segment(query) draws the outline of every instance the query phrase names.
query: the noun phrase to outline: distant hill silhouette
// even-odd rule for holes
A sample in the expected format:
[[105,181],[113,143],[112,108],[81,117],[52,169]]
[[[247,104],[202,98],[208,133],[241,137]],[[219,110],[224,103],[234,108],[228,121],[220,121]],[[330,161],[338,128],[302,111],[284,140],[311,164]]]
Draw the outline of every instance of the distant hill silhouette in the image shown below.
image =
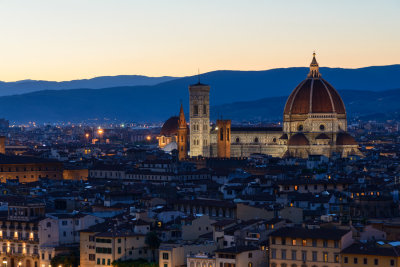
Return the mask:
[[0,96],[20,94],[44,90],[50,90],[75,89],[79,88],[96,89],[112,87],[123,86],[153,85],[175,79],[175,77],[163,76],[165,77],[150,77],[138,75],[120,75],[116,76],[103,76],[90,79],[86,79],[57,82],[53,81],[31,80],[23,80],[15,82],[0,82]]
[[[12,121],[24,122],[29,121],[47,122],[60,121],[80,121],[88,119],[101,118],[119,119],[129,121],[164,121],[170,116],[178,114],[180,100],[184,102],[186,113],[188,109],[188,85],[197,82],[197,76],[177,78],[151,86],[134,86],[97,89],[48,90],[12,96],[0,97],[0,117],[4,117]],[[211,85],[210,101],[212,106],[211,110],[213,118],[222,116],[236,120],[267,120],[281,117],[283,108],[286,98],[299,82],[305,78],[308,72],[308,68],[289,68],[263,71],[215,71],[201,75],[201,81]],[[356,69],[320,68],[322,76],[341,92],[349,114],[362,115],[388,111],[393,112],[397,110],[400,97],[400,90],[386,90],[400,87],[400,64],[391,66],[371,67]]]

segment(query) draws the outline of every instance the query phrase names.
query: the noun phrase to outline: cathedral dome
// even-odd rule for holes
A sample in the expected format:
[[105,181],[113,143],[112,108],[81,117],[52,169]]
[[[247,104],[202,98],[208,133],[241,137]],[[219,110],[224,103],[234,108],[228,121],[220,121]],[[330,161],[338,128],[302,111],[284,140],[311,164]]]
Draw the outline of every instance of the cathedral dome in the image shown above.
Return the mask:
[[164,136],[168,136],[177,135],[179,123],[179,117],[177,116],[172,116],[174,117],[170,117],[163,125],[161,129],[160,135]]
[[289,96],[284,109],[284,115],[286,115],[316,113],[327,113],[346,114],[344,103],[336,90],[325,80],[321,78],[318,64],[315,58],[315,52],[310,67],[310,72],[307,78],[298,85]]
[[290,137],[289,142],[288,140],[288,145],[291,146],[308,146],[309,144],[309,142],[305,135],[301,133],[297,133]]
[[338,145],[358,145],[354,138],[349,134],[345,132],[342,132],[337,134],[336,143]]

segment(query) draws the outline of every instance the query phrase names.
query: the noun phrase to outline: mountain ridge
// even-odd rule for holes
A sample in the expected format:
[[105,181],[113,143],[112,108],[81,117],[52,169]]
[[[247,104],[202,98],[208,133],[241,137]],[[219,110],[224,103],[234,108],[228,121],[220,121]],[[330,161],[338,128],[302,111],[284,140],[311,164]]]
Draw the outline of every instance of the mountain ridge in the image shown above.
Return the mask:
[[[173,79],[153,85],[128,86],[112,87],[100,89],[75,89],[45,90],[10,96],[0,97],[0,116],[16,122],[36,121],[41,122],[66,121],[81,121],[89,119],[114,118],[119,120],[148,122],[155,121],[163,121],[169,117],[178,113],[180,100],[182,100],[186,114],[188,109],[188,86],[198,82],[198,76],[190,76]],[[280,117],[282,112],[285,99],[300,82],[305,79],[309,68],[298,67],[263,71],[231,71],[225,70],[206,73],[200,76],[201,82],[210,84],[211,88],[210,95],[211,111],[213,116],[223,116],[227,118],[244,120],[251,119],[266,120]],[[400,64],[381,67],[370,67],[359,69],[320,68],[323,77],[337,89],[341,91],[353,91],[351,98],[343,95],[346,107],[349,105],[349,115],[368,114],[372,111],[354,106],[366,104],[358,101],[363,94],[367,95],[366,103],[372,104],[375,100],[370,97],[378,98],[383,91],[395,88],[400,88]],[[382,111],[397,107],[391,99],[384,98],[390,105],[382,105]],[[246,102],[257,101],[249,107],[245,104],[232,106],[238,100]],[[247,118],[239,114],[235,115],[242,106],[241,114],[253,114]],[[280,97],[274,101],[260,100],[272,97]],[[262,109],[265,105],[271,106],[270,110]],[[397,99],[397,93],[392,97]],[[379,95],[370,95],[375,92]]]

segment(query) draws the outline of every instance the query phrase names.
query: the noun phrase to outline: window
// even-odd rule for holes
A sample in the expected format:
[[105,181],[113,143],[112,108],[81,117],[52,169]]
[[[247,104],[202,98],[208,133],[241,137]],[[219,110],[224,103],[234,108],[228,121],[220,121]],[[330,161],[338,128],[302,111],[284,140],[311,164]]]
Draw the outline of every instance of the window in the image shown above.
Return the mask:
[[198,105],[194,105],[193,108],[193,115],[197,116],[199,112],[198,113],[199,110]]
[[356,256],[353,260],[354,264],[358,264],[358,258]]
[[302,251],[302,261],[305,261],[303,262],[307,261],[307,252],[306,251]]
[[47,222],[46,226],[49,227],[51,227],[51,222]]
[[119,243],[121,243],[121,239],[119,237],[118,242]]
[[203,114],[206,115],[207,115],[207,105],[203,105]]
[[297,252],[294,250],[293,249],[291,254],[293,255],[291,255],[292,259],[292,260],[296,260]]
[[272,237],[271,240],[271,244],[275,244],[276,242],[274,237]]
[[298,127],[298,131],[303,131],[303,125],[299,125]]
[[259,141],[258,137],[255,137],[254,142],[254,143],[258,143]]
[[105,259],[103,257],[102,261],[102,265],[105,265]]
[[328,243],[327,240],[323,240],[323,247],[328,247]]
[[253,266],[252,262],[249,262],[248,265],[248,267],[253,267]]
[[317,246],[317,241],[318,240],[314,239],[312,241],[312,246],[315,247]]
[[321,124],[320,126],[320,130],[323,131],[325,130],[325,126]]
[[292,239],[292,245],[295,246],[296,244],[296,239]]
[[276,259],[276,249],[271,249],[271,257],[272,259]]
[[68,221],[64,221],[66,220],[62,221],[62,225],[67,225],[68,223]]
[[317,261],[317,253],[318,252],[314,251],[312,253],[312,261]]
[[286,250],[282,250],[281,253],[281,259],[286,259]]
[[169,254],[167,253],[163,253],[162,256],[164,260],[168,260],[169,258]]
[[328,262],[328,253],[327,252],[323,252],[323,262]]
[[100,258],[98,258],[97,261],[97,265],[100,265]]
[[252,253],[248,253],[248,258],[252,258]]
[[111,265],[111,260],[109,259],[107,259],[107,265]]
[[378,265],[379,263],[378,259],[374,259],[374,265]]
[[240,138],[238,136],[235,141],[237,143],[241,142],[240,141]]
[[283,237],[281,241],[282,245],[286,245],[286,239],[284,238]]
[[334,254],[334,262],[337,263],[339,262],[339,254]]
[[118,254],[121,254],[121,247],[118,247]]
[[363,264],[367,265],[368,263],[368,262],[367,258],[364,258],[363,260]]
[[344,263],[348,263],[348,257],[344,257]]
[[220,140],[223,141],[223,132],[224,132],[222,127],[220,130]]
[[95,254],[89,254],[89,261],[95,261]]
[[334,247],[337,248],[339,247],[339,242],[338,241],[334,241]]
[[395,261],[396,260],[392,259],[390,261],[390,266],[394,266],[395,265]]

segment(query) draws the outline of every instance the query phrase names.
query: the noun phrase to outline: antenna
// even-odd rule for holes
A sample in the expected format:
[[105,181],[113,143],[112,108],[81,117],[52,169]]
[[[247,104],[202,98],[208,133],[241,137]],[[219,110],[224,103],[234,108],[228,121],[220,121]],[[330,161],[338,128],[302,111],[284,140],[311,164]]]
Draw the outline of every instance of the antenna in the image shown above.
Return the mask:
[[200,84],[200,72],[198,67],[198,84]]

